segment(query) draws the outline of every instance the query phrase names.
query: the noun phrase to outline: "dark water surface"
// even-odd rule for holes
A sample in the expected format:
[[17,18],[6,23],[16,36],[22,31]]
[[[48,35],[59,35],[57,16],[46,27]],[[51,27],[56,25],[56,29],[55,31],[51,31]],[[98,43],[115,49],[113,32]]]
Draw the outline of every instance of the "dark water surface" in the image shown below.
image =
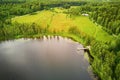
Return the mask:
[[56,36],[54,37],[45,37],[42,39],[22,39],[7,41],[0,43],[0,80],[92,80],[90,75],[88,72],[88,68],[89,64],[87,60],[85,59],[84,58],[84,52],[83,50],[79,51],[77,51],[77,48],[80,47],[82,48],[83,46],[69,39]]

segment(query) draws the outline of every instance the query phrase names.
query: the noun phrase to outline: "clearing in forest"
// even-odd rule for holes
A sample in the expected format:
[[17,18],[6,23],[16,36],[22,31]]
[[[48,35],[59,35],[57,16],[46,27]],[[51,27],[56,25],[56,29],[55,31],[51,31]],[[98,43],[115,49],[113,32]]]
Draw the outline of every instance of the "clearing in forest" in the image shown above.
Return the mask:
[[84,16],[74,16],[74,18],[72,18],[68,16],[70,14],[65,14],[64,12],[65,10],[60,8],[56,8],[53,10],[47,10],[39,11],[34,14],[29,14],[21,16],[17,16],[13,18],[12,19],[13,24],[14,22],[23,23],[29,23],[27,24],[35,23],[39,25],[44,28],[47,27],[48,29],[49,30],[53,32],[53,31],[56,32],[63,32],[63,31],[67,33],[70,27],[76,27],[81,31],[86,34],[95,38],[98,40],[103,41],[111,41],[115,38],[114,37],[110,35],[101,28],[101,26],[99,26],[92,22],[89,18],[90,17]]

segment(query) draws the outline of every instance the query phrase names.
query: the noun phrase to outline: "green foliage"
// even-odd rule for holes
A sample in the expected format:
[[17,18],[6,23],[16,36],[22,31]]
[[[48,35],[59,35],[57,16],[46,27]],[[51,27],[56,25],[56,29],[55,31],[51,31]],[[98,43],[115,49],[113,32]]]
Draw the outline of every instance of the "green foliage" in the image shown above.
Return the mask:
[[79,35],[80,31],[79,30],[76,26],[72,26],[74,27],[69,28],[69,32],[74,34]]
[[70,5],[69,4],[65,4],[64,3],[63,8],[68,9],[70,8]]
[[83,39],[84,41],[85,46],[86,45],[90,45],[92,41],[93,39],[94,41],[94,38],[90,36],[79,30],[79,28],[78,28],[74,26],[69,28],[69,33],[72,34],[73,34]]
[[111,34],[116,34],[117,36],[120,32],[120,18],[119,20],[120,13],[120,9],[119,11],[120,6],[119,8],[120,2],[116,2],[118,3],[114,2],[114,3],[112,2],[110,3],[104,3],[99,5],[101,6],[93,6],[89,9],[92,9],[90,11],[92,12],[90,16],[90,18],[91,18],[96,22],[104,27],[103,29],[107,31],[107,32]]
[[70,10],[68,10],[68,12],[70,15],[74,15],[77,16],[81,14],[80,11],[81,13],[81,9],[79,8],[70,8]]
[[115,41],[112,41],[111,45],[110,43],[110,50],[116,52],[116,53],[120,51],[120,35],[118,35]]
[[116,67],[115,71],[116,79],[119,80],[120,80],[120,75],[119,77],[120,71],[120,62]]
[[100,76],[101,80],[107,80],[105,79],[110,80],[114,80],[115,76],[113,78],[114,72],[114,67],[112,67],[116,64],[114,63],[115,61],[115,54],[110,52],[107,45],[103,43],[99,42],[96,42],[96,41],[92,43],[91,46],[91,53],[93,57],[94,55],[94,60],[92,64],[93,69],[95,73],[99,76]]
[[[120,11],[119,7],[120,3],[119,2],[115,3],[111,2],[107,3],[95,3],[93,2],[88,4],[87,2],[77,1],[71,1],[67,0],[57,1],[53,1],[51,2],[44,0],[33,2],[28,2],[17,0],[1,0],[0,11],[0,40],[4,40],[18,38],[22,36],[23,37],[35,36],[49,34],[55,35],[56,34],[69,37],[85,44],[85,45],[89,45],[91,46],[90,53],[93,57],[95,59],[91,63],[93,70],[96,75],[98,75],[101,80],[120,80],[120,75],[119,77],[120,71],[120,36],[116,36],[116,41],[111,41],[115,39],[111,39],[114,37],[108,37],[111,35],[109,35],[102,30],[103,29],[107,31],[108,33],[113,34],[119,35],[120,31]],[[66,22],[62,25],[65,29],[63,30],[59,30],[53,29],[57,27],[52,27],[51,31],[49,30],[51,25],[59,26],[58,25],[60,21],[57,20],[58,18],[55,20],[54,24],[52,24],[52,19],[56,19],[54,17],[55,14],[50,14],[51,18],[46,20],[47,26],[48,27],[44,27],[40,25],[33,22],[31,23],[20,23],[14,22],[16,23],[11,23],[11,18],[15,16],[20,16],[26,14],[32,14],[28,16],[35,16],[34,12],[41,10],[54,8],[52,7],[63,7],[67,9],[68,11],[67,14],[62,14],[62,17],[64,15],[75,15],[74,19],[70,18],[69,19],[65,18],[61,18],[61,23],[62,22],[64,22],[63,19],[68,20],[70,19],[69,24],[70,22],[71,24],[71,19],[72,19],[75,24],[66,29],[64,26],[65,24],[66,26]],[[90,19],[98,25],[102,25],[102,29],[98,26],[97,26],[88,19],[89,18],[84,16],[77,17],[82,14],[83,14],[85,13],[89,14]],[[76,8],[70,8],[73,5],[76,6],[80,6]],[[44,18],[43,20],[38,23],[45,21]],[[58,17],[61,16],[61,15],[57,15]],[[42,16],[42,18],[45,17],[46,16]],[[67,27],[69,25],[67,22]],[[29,17],[28,20],[30,21]],[[58,26],[57,29],[59,29]]]

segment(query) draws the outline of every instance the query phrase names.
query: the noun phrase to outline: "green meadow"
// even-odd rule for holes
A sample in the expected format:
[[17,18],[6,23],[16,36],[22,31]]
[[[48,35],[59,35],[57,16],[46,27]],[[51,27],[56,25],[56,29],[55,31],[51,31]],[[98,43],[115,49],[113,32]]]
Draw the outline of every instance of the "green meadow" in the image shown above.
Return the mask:
[[[81,33],[86,34],[95,38],[96,40],[106,42],[106,41],[110,41],[114,40],[114,37],[110,35],[101,28],[101,26],[94,23],[90,20],[88,16],[76,16],[70,17],[69,14],[65,14],[64,11],[68,11],[65,9],[59,8],[55,8],[51,10],[45,10],[36,12],[32,14],[29,14],[21,16],[17,16],[13,18],[12,19],[12,23],[16,22],[21,23],[29,23],[27,24],[35,23],[39,25],[44,28],[46,28],[47,27],[50,32],[63,32],[62,35],[65,36],[65,35],[69,37],[73,37],[73,35],[69,36],[68,30],[72,27],[76,27]],[[74,39],[75,37],[77,35],[74,35]]]

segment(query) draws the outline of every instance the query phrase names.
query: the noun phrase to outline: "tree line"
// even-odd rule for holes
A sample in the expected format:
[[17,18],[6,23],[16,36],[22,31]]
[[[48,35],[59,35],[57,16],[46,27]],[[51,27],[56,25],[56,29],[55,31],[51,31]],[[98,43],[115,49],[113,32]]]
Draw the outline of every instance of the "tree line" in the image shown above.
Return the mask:
[[98,24],[103,26],[103,29],[109,33],[109,34],[113,34],[118,35],[120,32],[120,5],[119,7],[120,3],[120,2],[115,2],[113,3],[107,3],[100,5],[102,6],[97,6],[93,12],[91,14],[90,18],[94,20],[94,22],[98,23]]
[[84,5],[82,5],[78,7],[69,9],[66,13],[75,16],[81,16],[81,14],[85,13],[89,14],[90,21],[91,19],[95,24],[103,26],[102,27],[102,29],[109,33],[109,34],[114,36],[117,38],[113,41],[109,42],[103,42],[95,40],[95,39],[91,37],[93,36],[89,36],[85,34],[84,38],[83,36],[83,33],[76,28],[74,27],[70,29],[70,32],[77,35],[82,38],[86,41],[86,45],[90,45],[91,46],[90,53],[93,57],[94,58],[91,62],[91,66],[93,70],[94,73],[98,76],[100,80],[120,80],[120,75],[119,77],[120,71],[120,6],[120,2],[104,2],[100,3],[96,2],[91,2],[91,3]]
[[[120,2],[110,2],[106,3],[107,2],[103,3],[97,3],[99,4],[92,3],[88,5],[87,5],[83,8],[86,8],[86,12],[88,12],[90,16],[89,17],[94,23],[98,23],[97,24],[102,26],[102,29],[109,33],[111,35],[116,35],[116,40],[114,41],[108,42],[110,43],[99,42],[97,41],[91,42],[91,53],[94,57],[94,59],[92,65],[93,71],[99,76],[101,80],[120,80],[120,75],[119,77],[120,71],[120,57],[119,59],[120,51],[120,5],[119,7],[120,3]],[[87,8],[90,7],[89,9]]]
[[5,26],[4,25],[4,24],[9,23],[10,23],[11,20],[10,19],[15,16],[26,15],[24,14],[34,13],[34,12],[46,9],[49,9],[54,7],[58,7],[69,8],[70,6],[77,5],[83,5],[87,3],[83,1],[75,1],[77,2],[69,1],[61,1],[63,2],[59,1],[54,1],[50,2],[52,1],[48,2],[50,1],[44,2],[38,1],[30,2],[26,2],[26,0],[1,0],[0,3],[0,28]]

